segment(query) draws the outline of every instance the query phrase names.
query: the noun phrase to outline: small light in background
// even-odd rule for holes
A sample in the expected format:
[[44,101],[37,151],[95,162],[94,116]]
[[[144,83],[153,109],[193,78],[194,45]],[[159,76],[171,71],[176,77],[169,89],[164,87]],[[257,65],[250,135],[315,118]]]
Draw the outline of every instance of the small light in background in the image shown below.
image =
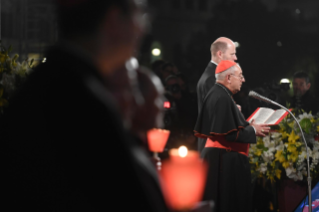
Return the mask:
[[45,63],[46,62],[46,58],[44,57],[42,61],[42,63]]
[[168,109],[172,106],[171,105],[169,101],[165,101],[164,104],[164,108]]
[[289,79],[285,78],[284,78],[280,80],[280,88],[286,91],[288,91],[290,89],[291,85],[290,86],[291,83]]
[[280,80],[280,83],[290,83],[290,80],[286,78],[284,78]]
[[239,48],[240,46],[239,42],[235,41],[237,42],[234,42],[236,48]]
[[188,153],[188,150],[186,146],[180,146],[178,150],[178,152],[179,156],[183,158],[184,157],[186,157]]
[[157,56],[159,56],[161,54],[161,50],[157,48],[154,48],[152,51],[152,55]]
[[295,10],[296,14],[300,14],[300,10],[298,8]]
[[281,47],[282,45],[281,41],[278,41],[277,44],[278,47]]

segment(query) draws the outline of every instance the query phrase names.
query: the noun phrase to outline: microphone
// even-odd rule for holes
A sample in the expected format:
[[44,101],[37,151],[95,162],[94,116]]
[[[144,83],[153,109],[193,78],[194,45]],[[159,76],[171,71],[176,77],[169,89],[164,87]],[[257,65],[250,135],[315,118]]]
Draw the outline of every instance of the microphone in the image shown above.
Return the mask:
[[249,96],[259,100],[263,101],[267,103],[273,104],[282,108],[284,107],[282,106],[276,102],[273,101],[268,98],[263,96],[259,94],[254,91],[250,91],[249,94]]

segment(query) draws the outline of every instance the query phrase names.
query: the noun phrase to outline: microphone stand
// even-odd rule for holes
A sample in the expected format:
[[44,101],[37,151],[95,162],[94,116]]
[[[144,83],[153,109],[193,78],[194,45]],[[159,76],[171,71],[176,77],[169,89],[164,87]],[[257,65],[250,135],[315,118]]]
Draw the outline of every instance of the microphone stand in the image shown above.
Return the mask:
[[[308,211],[311,212],[312,212],[312,205],[311,188],[311,180],[309,164],[309,153],[308,148],[305,137],[304,136],[302,129],[298,121],[294,115],[292,114],[290,110],[289,110],[285,107],[267,98],[263,97],[262,97],[258,94],[257,94],[257,99],[268,102],[269,103],[273,104],[285,110],[293,117],[297,124],[300,130],[302,137],[303,140],[306,147],[307,161],[307,169],[308,169],[307,173],[308,177],[307,176],[308,188],[308,206],[309,204]],[[252,97],[254,97],[256,98],[255,96]]]
[[312,205],[311,188],[311,180],[309,164],[309,153],[308,146],[305,139],[304,134],[300,125],[298,121],[295,116],[291,113],[291,111],[284,107],[279,104],[276,105],[279,106],[289,112],[289,114],[293,117],[297,124],[300,130],[302,137],[303,140],[306,147],[307,163],[307,172],[308,192],[308,212],[312,212]]

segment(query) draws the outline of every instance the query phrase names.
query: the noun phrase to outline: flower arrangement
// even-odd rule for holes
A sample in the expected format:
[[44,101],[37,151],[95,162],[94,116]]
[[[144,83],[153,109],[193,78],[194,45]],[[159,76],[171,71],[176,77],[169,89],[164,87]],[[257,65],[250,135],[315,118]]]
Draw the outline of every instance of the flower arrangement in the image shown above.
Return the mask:
[[[257,137],[257,143],[250,145],[249,155],[251,166],[251,171],[253,180],[259,177],[264,177],[272,182],[283,177],[291,178],[296,181],[299,180],[304,180],[307,175],[307,163],[306,158],[307,154],[306,147],[302,139],[299,128],[292,117],[289,114],[279,125],[272,127],[271,133],[265,137]],[[319,171],[318,172],[319,164],[319,145],[318,141],[319,123],[319,116],[306,113],[303,113],[296,116],[297,119],[303,131],[308,146],[310,171],[312,178],[318,177]]]
[[33,59],[29,62],[28,58],[21,63],[17,61],[19,55],[15,54],[12,58],[8,55],[12,52],[12,46],[6,48],[2,45],[0,40],[0,114],[3,113],[3,108],[8,106],[8,101],[14,93],[17,88],[23,83],[26,77],[32,69]]

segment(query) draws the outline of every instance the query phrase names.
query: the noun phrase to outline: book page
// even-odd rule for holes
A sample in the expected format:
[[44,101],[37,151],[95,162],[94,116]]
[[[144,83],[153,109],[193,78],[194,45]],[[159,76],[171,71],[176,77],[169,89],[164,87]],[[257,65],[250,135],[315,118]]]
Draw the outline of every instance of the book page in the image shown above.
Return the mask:
[[255,114],[249,121],[250,123],[252,119],[255,119],[255,123],[258,124],[260,124],[265,123],[265,122],[274,112],[275,111],[269,108],[266,108],[260,107],[258,111]]
[[275,110],[277,111],[273,113],[265,123],[268,124],[275,124],[278,120],[279,119],[287,112],[283,109],[278,109],[280,110]]

